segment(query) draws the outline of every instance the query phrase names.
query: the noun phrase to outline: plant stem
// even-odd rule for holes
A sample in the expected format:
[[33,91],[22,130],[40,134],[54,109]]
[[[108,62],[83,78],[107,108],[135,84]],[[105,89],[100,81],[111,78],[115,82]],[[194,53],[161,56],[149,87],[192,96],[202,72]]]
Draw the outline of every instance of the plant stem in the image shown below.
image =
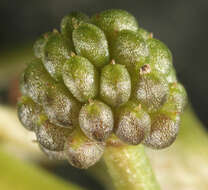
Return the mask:
[[121,190],[159,190],[160,188],[155,178],[148,159],[147,158],[146,154],[145,154],[143,145],[134,146],[122,145],[120,146],[108,146],[105,151],[104,156],[104,160],[114,184],[115,188]]

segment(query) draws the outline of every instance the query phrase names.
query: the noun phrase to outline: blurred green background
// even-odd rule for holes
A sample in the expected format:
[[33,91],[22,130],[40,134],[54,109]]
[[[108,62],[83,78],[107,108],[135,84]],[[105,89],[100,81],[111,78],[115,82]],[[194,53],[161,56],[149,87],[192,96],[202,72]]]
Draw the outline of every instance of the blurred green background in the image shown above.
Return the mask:
[[[162,0],[131,0],[127,1],[121,0],[106,0],[104,1],[90,0],[0,0],[0,18],[1,22],[0,33],[0,104],[14,107],[18,96],[18,77],[20,73],[32,56],[32,44],[39,35],[54,28],[59,28],[59,24],[62,17],[66,14],[72,11],[82,11],[90,15],[105,9],[116,8],[124,9],[130,12],[138,19],[139,25],[152,32],[154,36],[162,41],[169,47],[173,54],[173,58],[179,80],[182,82],[188,91],[189,99],[196,113],[204,125],[208,130],[208,119],[207,115],[208,99],[208,65],[207,61],[208,43],[208,21],[208,0],[191,0],[187,1],[183,0],[176,0],[172,1]],[[92,174],[95,171],[91,172],[81,171],[71,167],[66,162],[47,164],[47,158],[42,159],[42,154],[40,162],[38,158],[38,164],[52,173],[59,176],[67,181],[71,181],[88,189],[102,190],[108,188],[99,182]],[[4,118],[0,111],[0,119]],[[3,159],[0,153],[0,161]],[[1,183],[1,173],[0,175],[0,185]],[[11,114],[16,115],[13,111]]]

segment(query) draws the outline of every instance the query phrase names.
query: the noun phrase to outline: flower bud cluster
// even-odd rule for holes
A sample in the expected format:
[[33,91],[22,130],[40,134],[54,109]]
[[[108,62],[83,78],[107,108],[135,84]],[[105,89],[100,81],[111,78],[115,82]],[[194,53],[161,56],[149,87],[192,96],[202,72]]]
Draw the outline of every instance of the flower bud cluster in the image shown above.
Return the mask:
[[150,33],[138,26],[136,19],[128,12],[121,10],[107,10],[90,17],[80,12],[74,12],[64,17],[61,22],[60,33],[56,30],[44,34],[34,43],[34,53],[36,58],[30,62],[21,77],[20,88],[22,95],[18,104],[18,117],[25,128],[34,132],[41,149],[51,158],[66,159],[74,166],[80,168],[87,168],[96,163],[101,157],[106,146],[125,143],[132,145],[142,144],[155,149],[159,149],[167,147],[173,143],[178,132],[180,121],[180,116],[186,104],[186,93],[184,88],[177,80],[172,61],[172,56],[170,50]]

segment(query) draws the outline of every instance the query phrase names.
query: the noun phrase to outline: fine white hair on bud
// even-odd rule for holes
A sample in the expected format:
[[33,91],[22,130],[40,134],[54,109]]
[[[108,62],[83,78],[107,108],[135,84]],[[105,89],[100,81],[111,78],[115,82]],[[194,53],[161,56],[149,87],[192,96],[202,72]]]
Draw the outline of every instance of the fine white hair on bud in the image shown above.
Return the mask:
[[78,168],[85,169],[86,169],[95,164],[101,157],[104,151],[104,149],[105,143],[101,142],[94,141],[89,139],[78,129],[77,129],[67,138],[65,146],[65,153],[66,157],[70,164]]

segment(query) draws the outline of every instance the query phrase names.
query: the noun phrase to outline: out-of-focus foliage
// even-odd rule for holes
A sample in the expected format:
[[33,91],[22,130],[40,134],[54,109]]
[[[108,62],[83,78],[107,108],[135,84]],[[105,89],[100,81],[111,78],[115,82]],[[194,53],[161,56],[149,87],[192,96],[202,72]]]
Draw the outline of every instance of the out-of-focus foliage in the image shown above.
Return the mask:
[[60,179],[54,176],[34,165],[24,162],[21,161],[6,153],[2,151],[0,146],[0,166],[1,170],[0,175],[0,189],[5,190],[15,190],[13,189],[20,190],[38,190],[36,189],[43,190],[48,190],[46,189],[55,190],[79,190],[83,189],[74,185],[67,183]]

